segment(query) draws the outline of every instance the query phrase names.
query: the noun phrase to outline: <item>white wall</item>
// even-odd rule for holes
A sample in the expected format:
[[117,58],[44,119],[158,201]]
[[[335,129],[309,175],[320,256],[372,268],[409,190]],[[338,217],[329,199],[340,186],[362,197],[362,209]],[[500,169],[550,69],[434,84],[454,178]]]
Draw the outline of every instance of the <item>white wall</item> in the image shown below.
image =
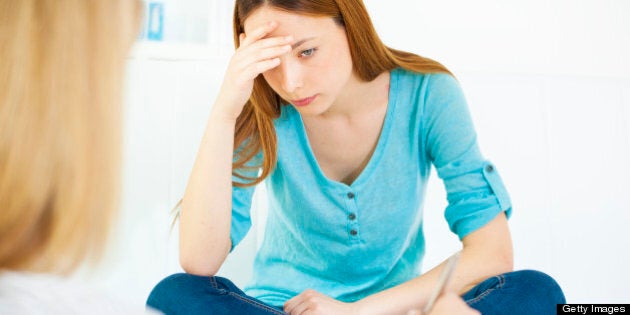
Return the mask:
[[[630,60],[630,2],[623,0],[581,0],[480,1],[365,0],[382,39],[390,46],[415,52],[440,61],[455,72],[465,90],[484,154],[496,163],[512,196],[514,212],[510,222],[515,248],[516,269],[538,269],[553,275],[564,288],[568,301],[574,303],[626,303],[630,297],[630,275],[626,266],[630,265],[630,238],[624,234],[630,219]],[[210,42],[214,53],[197,58],[146,58],[140,55],[130,59],[126,101],[124,194],[121,218],[104,264],[89,279],[111,292],[142,304],[152,286],[165,276],[180,270],[177,261],[177,228],[169,235],[170,217],[168,212],[182,194],[212,102],[219,86],[229,55],[231,1],[211,0]],[[427,254],[424,266],[430,268],[459,247],[457,240],[448,230],[443,218],[445,194],[438,179],[431,182],[426,206]],[[220,271],[242,285],[251,274],[251,262],[261,226],[257,225]],[[264,196],[258,191],[256,217],[264,216]]]
[[366,5],[372,14],[373,20],[385,42],[391,46],[417,52],[439,60],[457,72],[540,74],[559,74],[627,78],[630,73],[630,62],[627,57],[630,53],[630,2],[623,0],[534,0],[525,1],[505,0],[479,0],[475,1],[457,0],[432,1],[392,0],[365,0]]

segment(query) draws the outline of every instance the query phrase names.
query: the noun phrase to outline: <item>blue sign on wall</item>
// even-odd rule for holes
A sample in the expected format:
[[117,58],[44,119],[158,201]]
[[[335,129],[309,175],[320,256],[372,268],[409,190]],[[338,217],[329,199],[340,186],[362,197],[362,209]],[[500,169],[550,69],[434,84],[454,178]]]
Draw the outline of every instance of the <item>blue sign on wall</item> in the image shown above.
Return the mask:
[[163,3],[159,2],[149,2],[148,10],[147,15],[147,36],[148,40],[155,41],[163,41],[164,21],[164,7]]

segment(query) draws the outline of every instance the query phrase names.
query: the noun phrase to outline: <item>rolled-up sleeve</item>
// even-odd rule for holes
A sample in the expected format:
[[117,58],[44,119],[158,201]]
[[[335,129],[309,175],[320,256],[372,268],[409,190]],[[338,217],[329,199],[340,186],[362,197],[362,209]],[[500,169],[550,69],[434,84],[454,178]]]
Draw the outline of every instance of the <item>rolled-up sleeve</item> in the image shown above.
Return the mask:
[[443,181],[447,193],[448,205],[445,212],[445,216],[450,228],[460,239],[480,228],[496,217],[500,213],[504,211],[509,218],[512,208],[509,196],[495,165],[484,159],[478,147],[476,134],[464,95],[458,83],[451,75],[431,75],[425,87],[424,127],[425,133],[424,137],[426,154],[436,168],[438,175]]

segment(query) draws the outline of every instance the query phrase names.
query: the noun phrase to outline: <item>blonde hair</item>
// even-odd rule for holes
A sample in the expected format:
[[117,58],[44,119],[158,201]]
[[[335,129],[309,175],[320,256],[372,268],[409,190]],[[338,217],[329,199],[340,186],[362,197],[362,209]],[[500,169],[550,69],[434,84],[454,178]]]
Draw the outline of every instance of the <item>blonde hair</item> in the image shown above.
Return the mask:
[[[451,74],[449,70],[441,64],[433,60],[410,53],[393,49],[384,45],[375,30],[362,0],[236,0],[233,24],[235,47],[239,47],[239,34],[244,33],[244,22],[253,11],[265,5],[288,12],[305,15],[330,17],[339,25],[345,29],[355,72],[363,81],[372,81],[380,74],[398,67],[420,73],[444,73]],[[258,76],[255,80],[252,94],[236,122],[234,147],[240,152],[235,155],[233,166],[233,177],[248,181],[244,184],[234,180],[234,186],[251,186],[260,182],[270,174],[276,163],[277,157],[277,140],[273,120],[279,117],[282,105],[287,103],[270,87],[262,76]],[[243,171],[252,168],[247,165],[261,151],[263,159],[259,166],[262,170],[259,176],[253,178],[245,175]]]
[[104,247],[111,222],[118,205],[121,153],[121,94],[125,60],[139,23],[140,3],[136,0],[0,0],[0,118],[0,269],[21,270],[67,274],[72,271],[84,260],[97,261]]

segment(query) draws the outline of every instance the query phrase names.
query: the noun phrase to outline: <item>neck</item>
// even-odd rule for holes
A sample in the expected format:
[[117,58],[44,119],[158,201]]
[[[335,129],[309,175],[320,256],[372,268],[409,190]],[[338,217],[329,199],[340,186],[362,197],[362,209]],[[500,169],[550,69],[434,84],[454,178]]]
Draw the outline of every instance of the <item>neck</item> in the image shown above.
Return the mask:
[[329,109],[329,110],[322,114],[322,118],[343,117],[352,117],[359,113],[364,113],[376,108],[380,108],[383,104],[387,104],[389,96],[390,71],[386,71],[377,76],[374,80],[367,82],[362,80],[353,74],[351,79],[348,82],[341,93]]

